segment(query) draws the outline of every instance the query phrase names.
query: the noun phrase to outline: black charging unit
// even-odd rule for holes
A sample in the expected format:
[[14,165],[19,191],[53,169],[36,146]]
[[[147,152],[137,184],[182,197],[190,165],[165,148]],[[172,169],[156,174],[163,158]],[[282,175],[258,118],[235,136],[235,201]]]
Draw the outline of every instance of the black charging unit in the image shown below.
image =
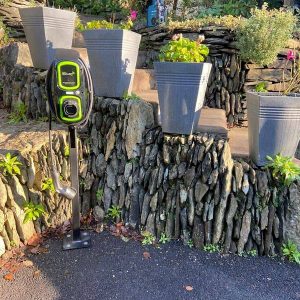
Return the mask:
[[[93,104],[93,88],[91,76],[89,70],[83,61],[79,57],[70,59],[55,59],[48,70],[46,86],[49,106],[49,137],[51,165],[51,174],[56,192],[62,196],[72,201],[72,231],[65,236],[63,243],[63,250],[69,250],[89,247],[91,243],[90,236],[88,232],[80,230],[80,204],[79,185],[78,162],[77,128],[86,126]],[[70,151],[71,187],[62,184],[55,164],[55,160],[53,156],[51,131],[52,129],[52,115],[60,122],[68,126]]]

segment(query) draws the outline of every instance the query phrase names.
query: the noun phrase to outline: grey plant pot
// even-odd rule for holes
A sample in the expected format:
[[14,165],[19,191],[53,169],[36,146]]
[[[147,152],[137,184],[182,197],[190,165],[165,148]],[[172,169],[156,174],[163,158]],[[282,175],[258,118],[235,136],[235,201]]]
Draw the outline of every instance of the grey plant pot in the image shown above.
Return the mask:
[[161,123],[163,132],[167,133],[182,134],[192,134],[197,127],[199,121],[201,109],[203,105],[208,81],[211,69],[211,63],[193,63],[155,62],[154,66],[157,83],[160,111]]
[[88,30],[83,32],[83,35],[88,54],[91,72],[95,93],[98,96],[114,97],[121,98],[126,93],[130,94],[132,89],[134,74],[135,71],[141,35],[127,30],[114,30],[101,29],[97,30]]
[[44,69],[48,69],[52,62],[55,56],[55,49],[60,48],[71,49],[75,23],[76,13],[70,11],[46,7],[32,7],[28,8],[19,8],[20,15],[22,20],[26,37],[29,47],[34,67]]
[[287,96],[281,95],[278,93],[261,93],[247,92],[248,121],[249,146],[250,154],[250,158],[259,166],[266,165],[266,155],[273,156],[279,153],[285,156],[294,157],[300,138],[300,94],[294,94]]

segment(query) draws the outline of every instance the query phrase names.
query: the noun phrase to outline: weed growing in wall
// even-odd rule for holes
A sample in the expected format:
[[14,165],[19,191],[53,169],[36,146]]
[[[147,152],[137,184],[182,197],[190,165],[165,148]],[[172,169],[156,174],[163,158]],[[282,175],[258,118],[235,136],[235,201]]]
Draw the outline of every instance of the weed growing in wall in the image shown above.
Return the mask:
[[0,158],[0,169],[2,172],[4,176],[6,176],[11,175],[11,176],[15,175],[19,175],[21,174],[20,170],[20,166],[23,164],[19,161],[17,156],[12,157],[11,153],[7,153],[1,160]]

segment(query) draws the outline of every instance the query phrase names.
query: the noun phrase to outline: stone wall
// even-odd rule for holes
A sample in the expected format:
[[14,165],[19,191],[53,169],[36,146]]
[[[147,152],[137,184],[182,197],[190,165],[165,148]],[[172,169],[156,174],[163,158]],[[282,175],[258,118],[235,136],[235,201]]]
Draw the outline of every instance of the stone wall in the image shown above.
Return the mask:
[[[283,69],[286,68],[284,81],[289,81],[291,74],[291,62],[286,63],[284,58],[287,50],[283,50],[278,56],[278,60],[273,65],[262,67],[241,61],[239,57],[239,52],[236,46],[234,32],[222,27],[210,26],[197,29],[180,29],[171,31],[165,28],[150,28],[138,30],[142,34],[141,53],[139,67],[152,68],[153,61],[157,60],[158,52],[162,45],[166,44],[174,34],[181,33],[186,37],[195,40],[199,34],[204,35],[205,39],[203,43],[209,47],[210,53],[208,60],[213,66],[206,95],[206,105],[215,108],[221,108],[225,110],[229,125],[238,125],[247,126],[247,105],[245,97],[245,92],[250,89],[253,89],[258,82],[266,82],[269,91],[279,91],[283,87],[278,83],[283,80]],[[299,48],[299,43],[291,40],[288,46],[292,48]]]
[[[149,104],[141,101],[121,101],[98,97],[90,126],[91,158],[89,168],[94,178],[93,185],[87,187],[95,209],[95,214],[100,220],[112,205],[119,206],[122,210],[122,219],[131,226],[137,228],[144,228],[158,237],[163,233],[172,238],[182,238],[185,244],[192,239],[196,247],[201,248],[205,244],[220,244],[226,252],[240,253],[254,249],[260,254],[273,254],[279,251],[282,240],[288,237],[299,243],[299,234],[295,234],[294,227],[300,225],[295,216],[300,189],[300,182],[292,185],[290,191],[286,191],[278,197],[279,193],[272,185],[269,173],[245,161],[232,159],[228,142],[214,135],[195,135],[188,137],[163,135],[160,127],[152,129],[153,119],[153,112]],[[103,197],[97,199],[96,195],[97,191],[103,191]],[[285,215],[290,215],[287,221]]]
[[[17,138],[10,138],[5,147],[1,142],[0,157],[9,151],[13,156],[17,155],[19,160],[22,164],[20,167],[21,171],[21,175],[8,175],[0,174],[0,239],[3,239],[7,250],[14,246],[19,246],[21,242],[25,243],[34,233],[39,233],[47,228],[60,225],[71,217],[71,204],[69,200],[64,199],[48,190],[43,190],[42,185],[45,180],[50,178],[49,162],[49,148],[47,136],[47,131],[43,132],[27,132],[25,128],[24,131],[20,136],[16,134]],[[65,154],[65,149],[67,146],[66,136],[63,132],[58,132],[53,134],[53,147],[55,154],[56,164],[63,180],[67,182],[70,175],[68,159]],[[25,202],[32,202],[36,204],[42,204],[46,212],[41,218],[33,222],[23,223],[25,214],[24,209]],[[20,139],[23,139],[22,150],[18,150],[20,143]],[[81,157],[83,153],[81,143],[79,146]],[[43,125],[37,125],[42,130]],[[82,169],[83,160],[80,168]],[[31,125],[36,126],[36,124]]]
[[[259,254],[272,254],[279,251],[283,239],[290,239],[300,245],[299,226],[299,205],[300,182],[292,184],[291,188],[280,194],[274,186],[270,174],[249,162],[232,159],[228,142],[220,137],[211,135],[194,135],[189,137],[164,135],[159,127],[154,127],[153,107],[149,104],[138,100],[123,101],[109,98],[97,98],[87,132],[81,135],[82,158],[80,168],[80,191],[82,198],[82,213],[86,214],[92,209],[96,219],[101,222],[112,205],[119,206],[122,210],[122,219],[126,224],[139,229],[146,229],[159,237],[163,232],[173,238],[182,238],[186,244],[191,238],[196,247],[200,248],[205,244],[219,244],[227,252],[239,253],[253,249],[257,250]],[[45,74],[31,68],[21,66],[8,69],[2,68],[3,84],[3,104],[9,109],[17,101],[28,103],[28,115],[35,120],[47,115],[44,88]],[[21,186],[26,198],[44,203],[54,221],[42,219],[39,227],[35,224],[34,230],[38,231],[52,225],[57,225],[69,217],[69,205],[57,211],[58,197],[41,192],[40,184],[34,184],[21,176],[8,180],[1,177],[2,189],[9,200],[9,188],[15,191],[17,186]],[[30,171],[30,155],[35,162],[35,169],[45,172],[42,176],[34,176],[34,182],[49,176],[47,156],[46,138],[43,145],[36,153],[29,153],[25,178],[29,178]],[[55,139],[55,145],[60,173],[67,180],[67,159],[62,151],[66,140],[60,137]],[[5,233],[1,234],[9,245],[7,226],[22,236],[22,224],[14,226],[12,220],[12,225],[5,225]],[[2,211],[9,211],[8,216],[12,219],[13,213],[11,201],[6,200]],[[15,202],[18,195],[12,195]]]

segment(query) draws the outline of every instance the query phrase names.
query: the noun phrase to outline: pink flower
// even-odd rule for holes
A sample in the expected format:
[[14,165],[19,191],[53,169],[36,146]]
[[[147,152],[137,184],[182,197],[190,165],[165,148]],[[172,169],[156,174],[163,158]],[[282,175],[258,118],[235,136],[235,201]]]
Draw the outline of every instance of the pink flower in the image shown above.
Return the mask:
[[288,50],[287,55],[287,59],[290,60],[295,60],[295,54],[292,50]]
[[135,21],[137,17],[137,11],[133,10],[130,10],[130,17],[131,21]]

